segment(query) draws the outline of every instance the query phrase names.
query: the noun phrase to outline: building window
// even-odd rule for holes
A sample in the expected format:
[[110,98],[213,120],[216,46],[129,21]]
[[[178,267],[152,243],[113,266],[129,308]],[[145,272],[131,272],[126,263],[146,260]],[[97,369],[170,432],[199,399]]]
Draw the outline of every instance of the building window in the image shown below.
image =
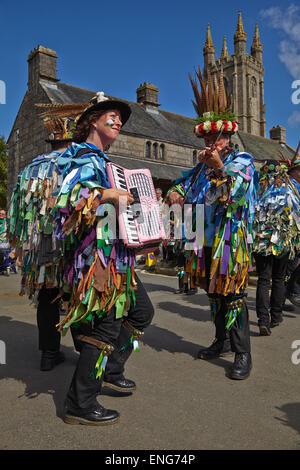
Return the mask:
[[153,153],[152,155],[154,160],[158,159],[158,145],[159,144],[155,143],[153,145]]
[[193,166],[195,166],[198,162],[198,152],[199,151],[195,150],[193,152]]
[[252,98],[256,98],[257,96],[257,83],[255,77],[252,77],[251,80],[251,96]]
[[145,157],[147,158],[151,158],[151,142],[147,141],[146,143],[145,150]]
[[159,158],[160,160],[164,160],[165,156],[165,148],[164,144],[161,144],[159,148]]

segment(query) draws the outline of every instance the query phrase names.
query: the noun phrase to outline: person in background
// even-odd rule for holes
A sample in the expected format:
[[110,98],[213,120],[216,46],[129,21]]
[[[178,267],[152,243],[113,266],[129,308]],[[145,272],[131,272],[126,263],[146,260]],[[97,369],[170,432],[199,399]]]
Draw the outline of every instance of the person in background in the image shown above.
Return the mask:
[[[285,278],[289,259],[294,259],[299,248],[299,229],[296,221],[299,216],[300,201],[290,182],[287,172],[288,168],[286,163],[273,160],[267,160],[262,165],[259,172],[260,184],[260,190],[257,202],[254,223],[254,229],[255,237],[253,250],[258,278],[256,293],[256,309],[259,331],[261,336],[270,336],[273,328],[280,325],[283,320],[282,311],[285,298]],[[268,294],[271,287],[271,295]]]

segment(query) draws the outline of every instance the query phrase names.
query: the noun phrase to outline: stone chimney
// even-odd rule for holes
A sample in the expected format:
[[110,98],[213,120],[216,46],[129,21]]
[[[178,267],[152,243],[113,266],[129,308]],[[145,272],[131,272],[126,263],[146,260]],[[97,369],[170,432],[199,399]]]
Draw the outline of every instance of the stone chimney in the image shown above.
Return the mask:
[[271,129],[270,130],[270,139],[275,140],[281,143],[286,143],[286,129],[283,127],[279,125],[275,126]]
[[50,49],[46,48],[42,46],[38,46],[32,51],[30,53],[28,57],[28,90],[36,90],[40,79],[44,79],[55,82],[59,81],[56,75],[57,71],[56,65],[57,57],[56,52]]
[[145,105],[148,108],[159,108],[157,107],[161,105],[158,102],[158,89],[155,85],[145,82],[138,87],[136,91],[137,95],[137,103]]

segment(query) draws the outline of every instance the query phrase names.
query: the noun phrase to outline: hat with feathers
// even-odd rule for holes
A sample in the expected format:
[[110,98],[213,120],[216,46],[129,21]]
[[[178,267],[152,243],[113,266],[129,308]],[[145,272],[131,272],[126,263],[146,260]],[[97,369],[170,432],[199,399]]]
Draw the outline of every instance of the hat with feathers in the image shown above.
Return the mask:
[[35,105],[43,110],[40,115],[47,130],[48,134],[47,142],[54,142],[52,141],[61,142],[72,141],[73,133],[77,122],[80,116],[87,107],[87,103],[80,103],[64,104],[58,103],[44,104],[40,103]]
[[207,72],[207,80],[204,80],[198,65],[198,70],[194,72],[196,76],[194,79],[189,73],[189,78],[191,83],[194,95],[193,106],[198,116],[197,120],[197,124],[194,128],[194,132],[198,138],[217,133],[223,133],[232,135],[238,131],[238,124],[236,116],[231,110],[232,104],[231,96],[227,96],[224,84],[223,69],[217,72],[213,79],[209,69]]

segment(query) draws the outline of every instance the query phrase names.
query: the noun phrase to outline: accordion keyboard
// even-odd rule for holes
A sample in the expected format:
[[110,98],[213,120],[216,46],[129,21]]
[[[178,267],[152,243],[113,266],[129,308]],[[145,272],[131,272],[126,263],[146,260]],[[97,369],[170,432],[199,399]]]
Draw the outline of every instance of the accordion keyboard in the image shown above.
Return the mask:
[[123,236],[129,245],[135,246],[139,246],[152,241],[160,240],[162,237],[162,225],[160,212],[156,197],[151,175],[150,170],[128,170],[113,164],[108,164],[109,169],[108,174],[111,175],[110,181],[114,187],[130,192],[134,195],[135,200],[133,204],[129,206],[121,213],[122,221],[120,228],[125,228],[126,235]]

